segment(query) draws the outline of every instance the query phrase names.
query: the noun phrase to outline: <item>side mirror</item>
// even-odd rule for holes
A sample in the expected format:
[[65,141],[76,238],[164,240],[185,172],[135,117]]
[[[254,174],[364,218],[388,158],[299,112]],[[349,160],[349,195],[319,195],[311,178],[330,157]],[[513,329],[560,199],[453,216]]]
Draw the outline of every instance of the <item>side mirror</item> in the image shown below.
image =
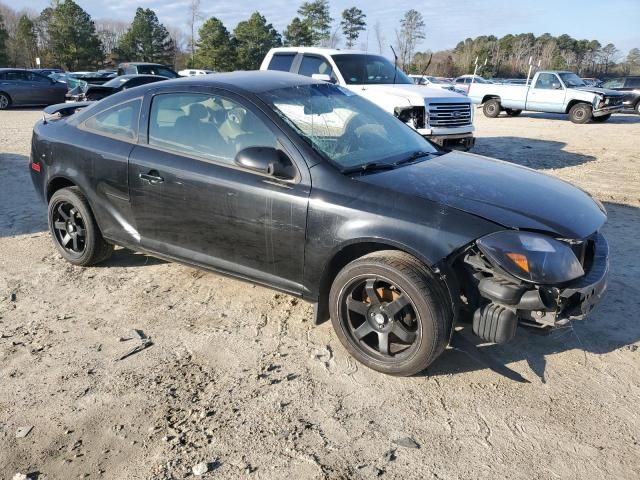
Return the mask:
[[316,80],[323,81],[330,83],[336,83],[336,80],[329,75],[327,74],[314,73],[316,74],[312,74],[312,79]]
[[238,152],[234,160],[235,164],[250,170],[282,179],[291,179],[295,178],[296,174],[295,168],[290,160],[283,152],[272,147],[262,147],[257,146],[246,148]]

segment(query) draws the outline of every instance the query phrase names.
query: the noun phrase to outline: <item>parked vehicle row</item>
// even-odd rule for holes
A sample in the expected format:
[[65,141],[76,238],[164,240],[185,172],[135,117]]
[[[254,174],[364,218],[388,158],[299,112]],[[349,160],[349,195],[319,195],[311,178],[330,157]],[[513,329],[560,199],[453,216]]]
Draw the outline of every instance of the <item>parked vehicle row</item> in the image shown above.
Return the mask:
[[524,110],[543,112],[568,114],[570,119],[574,123],[582,124],[590,121],[603,122],[609,119],[611,114],[623,111],[623,94],[619,92],[595,87],[589,87],[574,72],[540,71],[534,75],[529,85],[504,85],[475,81],[470,84],[469,97],[474,103],[482,105],[484,114],[488,117],[495,118],[504,110],[509,116],[517,116]]
[[446,148],[459,148],[467,150],[474,145],[473,109],[468,97],[446,90],[425,88],[414,84],[412,80],[385,57],[365,52],[308,47],[285,47],[271,49],[261,64],[260,70],[274,70],[295,73],[339,85],[346,91],[364,97],[400,119],[430,140]]
[[[517,165],[459,152],[445,153],[380,108],[341,85],[284,72],[265,71],[207,75],[164,81],[119,92],[99,102],[61,104],[44,110],[55,117],[41,120],[34,127],[30,169],[35,189],[48,206],[49,228],[56,247],[65,260],[82,267],[106,260],[116,244],[205,269],[213,270],[278,289],[314,303],[316,324],[330,317],[339,340],[356,359],[375,370],[394,375],[411,375],[425,368],[445,350],[457,321],[470,322],[473,332],[485,342],[509,342],[519,326],[544,333],[587,315],[599,301],[607,286],[608,246],[600,231],[606,219],[605,208],[583,191],[555,178]],[[335,67],[320,73],[354,85],[375,86],[396,73],[377,58],[356,63],[365,69],[349,71],[335,54]],[[292,61],[303,63],[297,52]]]
[[8,108],[12,106],[30,106],[47,105],[64,102],[68,88],[66,84],[57,81],[35,72],[23,69],[0,68],[0,110]]
[[456,87],[453,82],[449,81],[445,79],[439,78],[432,76],[411,74],[407,76],[409,76],[416,85],[422,85],[429,88],[435,88],[447,90],[457,93],[461,94],[466,95],[466,92],[462,89]]
[[154,82],[166,80],[166,77],[155,75],[122,75],[116,77],[101,85],[87,84],[81,85],[69,91],[65,98],[69,101],[95,101],[100,100],[108,96],[126,89]]
[[640,76],[628,76],[626,77],[620,77],[609,80],[603,83],[602,87],[607,89],[619,91],[624,95],[622,101],[623,107],[627,110],[632,110],[639,114],[640,114]]

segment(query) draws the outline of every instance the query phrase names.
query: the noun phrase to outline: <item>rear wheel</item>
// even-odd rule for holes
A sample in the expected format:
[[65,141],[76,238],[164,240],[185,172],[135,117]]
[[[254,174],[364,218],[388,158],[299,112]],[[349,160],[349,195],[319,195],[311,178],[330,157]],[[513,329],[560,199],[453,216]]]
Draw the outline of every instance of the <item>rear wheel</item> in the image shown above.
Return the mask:
[[520,115],[522,112],[522,110],[520,109],[505,109],[505,113],[506,112],[508,116],[512,116],[513,117]]
[[573,123],[580,124],[584,124],[589,122],[592,118],[592,108],[589,104],[583,103],[579,103],[572,106],[569,112],[570,119]]
[[49,226],[56,248],[65,259],[74,265],[87,266],[95,264],[107,259],[113,251],[113,245],[106,242],[102,236],[86,199],[77,187],[70,187],[59,190],[53,194],[49,203],[48,216]]
[[611,114],[606,114],[606,115],[595,117],[593,117],[593,121],[597,123],[602,123],[607,121],[611,116]]
[[0,110],[2,110],[6,109],[11,105],[11,101],[8,95],[4,93],[0,93]]
[[491,118],[495,118],[499,116],[501,110],[501,106],[499,100],[495,99],[491,99],[484,103],[483,110],[484,116]]
[[431,275],[427,268],[416,259],[406,253],[394,251],[382,251],[367,255],[350,263],[341,270],[333,282],[329,298],[332,323],[338,337],[350,354],[369,368],[388,374],[401,376],[412,375],[424,369],[440,355],[446,346],[453,316],[448,299],[441,283]]

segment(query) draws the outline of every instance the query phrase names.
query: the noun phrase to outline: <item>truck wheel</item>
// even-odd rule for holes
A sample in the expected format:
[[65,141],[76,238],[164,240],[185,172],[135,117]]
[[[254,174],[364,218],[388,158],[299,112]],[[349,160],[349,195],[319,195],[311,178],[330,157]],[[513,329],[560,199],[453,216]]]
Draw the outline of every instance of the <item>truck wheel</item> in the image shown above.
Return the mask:
[[570,108],[569,115],[570,119],[573,123],[580,124],[584,124],[589,122],[592,118],[592,108],[589,104],[583,103],[577,103]]
[[597,117],[593,117],[593,121],[597,123],[603,123],[607,121],[611,116],[611,114],[607,114],[602,116]]
[[499,116],[501,109],[500,101],[496,99],[492,99],[484,103],[483,110],[484,116],[491,118],[495,118]]
[[54,244],[62,256],[70,263],[81,266],[89,266],[100,262],[109,258],[113,250],[113,246],[104,240],[93,215],[87,200],[77,187],[69,187],[56,191],[49,202],[48,215],[49,228],[54,240]]
[[522,110],[520,109],[505,109],[505,113],[506,112],[508,116],[512,116],[513,117],[520,115],[522,112]]
[[446,347],[452,323],[453,315],[444,287],[417,259],[403,252],[395,251],[379,251],[362,257],[350,263],[339,272],[332,285],[329,297],[329,306],[333,327],[342,344],[351,355],[366,366],[383,373],[399,376],[412,375],[423,370],[439,356]]

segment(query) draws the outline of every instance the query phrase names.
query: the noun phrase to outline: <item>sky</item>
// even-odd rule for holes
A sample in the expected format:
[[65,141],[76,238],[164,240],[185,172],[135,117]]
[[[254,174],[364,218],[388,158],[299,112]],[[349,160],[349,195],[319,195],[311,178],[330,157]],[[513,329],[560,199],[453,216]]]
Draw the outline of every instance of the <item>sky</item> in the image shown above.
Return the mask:
[[[423,13],[426,25],[426,37],[418,49],[436,51],[455,47],[457,42],[466,38],[492,34],[499,37],[509,33],[532,33],[539,35],[546,32],[556,35],[566,33],[578,39],[595,39],[603,44],[614,43],[624,55],[632,48],[640,46],[640,0],[487,0],[330,0],[331,14],[336,25],[343,9],[356,6],[364,11],[371,30],[368,43],[370,49],[377,48],[372,26],[379,20],[387,44],[393,43],[400,20],[405,11],[413,8]],[[297,9],[304,0],[201,0],[202,10],[206,17],[215,16],[221,19],[230,31],[255,10],[259,10],[280,33],[296,14]],[[164,26],[187,27],[189,0],[75,0],[95,19],[107,19],[131,21],[138,6],[154,9]],[[6,3],[16,9],[27,8],[40,10],[49,4],[51,0],[13,0]],[[363,32],[356,47],[366,44],[367,33]]]

